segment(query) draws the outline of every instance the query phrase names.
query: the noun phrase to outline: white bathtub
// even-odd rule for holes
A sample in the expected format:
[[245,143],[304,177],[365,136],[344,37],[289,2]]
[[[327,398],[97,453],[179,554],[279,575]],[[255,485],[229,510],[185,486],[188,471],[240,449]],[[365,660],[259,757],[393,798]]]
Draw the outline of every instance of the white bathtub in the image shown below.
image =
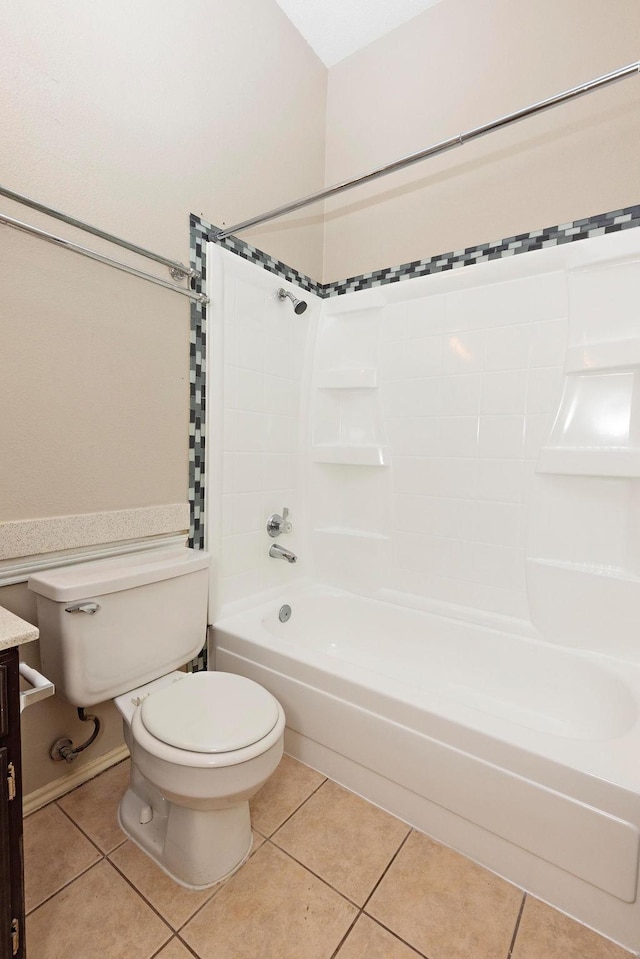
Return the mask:
[[[284,592],[276,599],[221,617],[215,628],[215,668],[244,674],[263,684],[281,701],[287,716],[287,751],[404,819],[633,950],[640,950],[640,905],[636,902],[640,831],[640,668],[593,654],[584,654],[488,627],[317,586]],[[292,607],[291,619],[281,623],[277,613],[284,603]]]

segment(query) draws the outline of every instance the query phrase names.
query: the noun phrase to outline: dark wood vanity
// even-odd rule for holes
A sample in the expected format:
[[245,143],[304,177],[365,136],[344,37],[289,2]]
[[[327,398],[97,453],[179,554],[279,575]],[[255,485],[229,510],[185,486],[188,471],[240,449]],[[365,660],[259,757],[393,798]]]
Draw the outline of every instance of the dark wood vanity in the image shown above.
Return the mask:
[[24,915],[23,850],[21,757],[19,678],[19,660],[17,647],[0,650],[0,959],[25,959]]

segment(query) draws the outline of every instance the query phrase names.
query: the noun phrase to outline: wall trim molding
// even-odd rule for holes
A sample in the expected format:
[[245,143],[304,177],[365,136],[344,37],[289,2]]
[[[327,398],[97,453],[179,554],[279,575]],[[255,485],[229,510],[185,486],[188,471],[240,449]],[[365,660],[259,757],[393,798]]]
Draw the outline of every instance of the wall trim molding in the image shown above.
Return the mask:
[[92,779],[109,768],[116,765],[129,757],[129,752],[126,745],[122,744],[90,762],[80,767],[69,775],[58,779],[25,795],[23,799],[23,816],[27,816],[55,800],[60,798],[79,786]]
[[62,551],[55,551],[20,559],[0,562],[0,588],[26,582],[30,576],[42,570],[125,554],[151,549],[184,546],[186,541],[186,532],[179,534],[172,534],[164,536],[140,538],[123,542]]

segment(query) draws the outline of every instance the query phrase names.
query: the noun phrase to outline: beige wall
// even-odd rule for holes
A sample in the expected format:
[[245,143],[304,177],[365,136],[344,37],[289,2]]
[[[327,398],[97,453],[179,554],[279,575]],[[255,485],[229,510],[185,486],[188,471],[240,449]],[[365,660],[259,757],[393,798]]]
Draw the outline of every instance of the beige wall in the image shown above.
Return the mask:
[[[640,5],[636,0],[482,0],[445,0],[332,68],[329,73],[326,183],[332,184],[370,170],[639,59]],[[325,281],[455,250],[637,203],[640,168],[640,79],[632,78],[381,180],[366,188],[358,188],[331,202],[325,232]]]
[[[151,0],[89,4],[82,0],[26,1],[1,8],[0,111],[3,132],[0,183],[171,258],[189,262],[188,216],[191,211],[221,225],[323,186],[326,70],[272,0],[193,0],[187,6]],[[0,231],[0,262],[2,425],[0,432],[0,521],[186,502],[188,483],[189,300],[4,227]],[[322,241],[319,211],[285,227],[262,230],[259,243],[272,254],[316,276],[321,274]],[[0,210],[169,279],[165,270],[3,199]]]
[[[326,70],[272,0],[190,0],[189,4],[151,0],[87,3],[82,0],[23,0],[0,6],[0,114],[2,125],[0,183],[166,256],[189,263],[189,213],[223,225],[320,188],[323,182]],[[188,488],[189,305],[184,298],[3,227],[0,231],[0,396],[0,522],[185,502]],[[99,740],[70,767],[49,761],[49,746],[62,735],[79,742],[88,736],[74,709],[57,698],[35,705],[23,714],[24,789],[29,794],[72,774],[122,743],[121,723],[111,703],[95,708],[105,724]],[[321,275],[322,241],[319,211],[260,233],[259,245],[315,277]],[[1,198],[0,210],[168,279],[167,271]],[[23,584],[0,589],[0,603],[34,623],[35,603]],[[28,662],[39,665],[37,642],[20,651]]]

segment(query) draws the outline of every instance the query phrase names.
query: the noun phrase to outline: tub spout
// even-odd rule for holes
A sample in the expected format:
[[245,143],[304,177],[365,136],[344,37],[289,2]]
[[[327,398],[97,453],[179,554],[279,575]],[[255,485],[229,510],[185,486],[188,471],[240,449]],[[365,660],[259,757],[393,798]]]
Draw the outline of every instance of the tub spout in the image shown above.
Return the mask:
[[290,563],[295,563],[297,560],[297,556],[289,550],[277,544],[273,544],[269,550],[269,556],[275,558],[280,558],[285,560]]

